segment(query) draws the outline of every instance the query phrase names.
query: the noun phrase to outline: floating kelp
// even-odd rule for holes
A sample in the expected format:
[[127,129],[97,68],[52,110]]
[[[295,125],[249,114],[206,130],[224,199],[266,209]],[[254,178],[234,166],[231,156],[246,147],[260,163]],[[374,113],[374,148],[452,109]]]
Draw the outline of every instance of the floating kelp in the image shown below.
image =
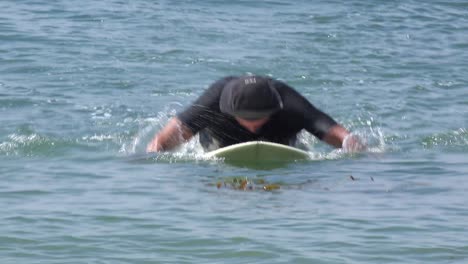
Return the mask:
[[217,182],[216,185],[217,189],[225,188],[237,190],[250,191],[257,190],[272,191],[280,189],[282,185],[275,183],[268,183],[263,179],[250,179],[246,177],[230,177],[232,178],[227,178]]

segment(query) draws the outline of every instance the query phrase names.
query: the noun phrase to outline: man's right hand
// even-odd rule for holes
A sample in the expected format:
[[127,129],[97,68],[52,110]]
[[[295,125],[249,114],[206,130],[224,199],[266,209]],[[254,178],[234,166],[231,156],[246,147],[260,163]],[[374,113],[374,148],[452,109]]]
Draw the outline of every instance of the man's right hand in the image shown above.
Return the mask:
[[174,117],[168,123],[152,140],[147,146],[146,152],[155,152],[171,150],[172,149],[189,140],[193,135],[189,128],[182,124],[182,123],[178,118]]

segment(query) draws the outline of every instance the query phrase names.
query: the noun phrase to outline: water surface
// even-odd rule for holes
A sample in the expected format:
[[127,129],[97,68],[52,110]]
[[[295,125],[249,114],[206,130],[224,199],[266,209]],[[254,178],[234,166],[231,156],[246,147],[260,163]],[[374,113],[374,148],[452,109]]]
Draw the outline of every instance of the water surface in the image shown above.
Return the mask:
[[[466,263],[468,256],[466,193],[468,189],[468,76],[468,5],[462,1],[345,1],[318,2],[298,1],[146,1],[80,1],[7,0],[0,3],[0,178],[0,256],[3,263],[436,263]],[[309,162],[302,162],[271,170],[255,170],[230,166],[219,161],[200,159],[201,149],[196,139],[169,155],[159,158],[134,159],[144,153],[145,146],[166,121],[194,101],[213,81],[224,75],[266,74],[292,85],[318,107],[369,142],[370,152],[357,155],[346,155],[327,146],[306,133],[299,136],[314,158]],[[252,189],[240,190],[230,183],[235,179],[248,181]],[[270,191],[262,188],[269,184],[280,186]]]

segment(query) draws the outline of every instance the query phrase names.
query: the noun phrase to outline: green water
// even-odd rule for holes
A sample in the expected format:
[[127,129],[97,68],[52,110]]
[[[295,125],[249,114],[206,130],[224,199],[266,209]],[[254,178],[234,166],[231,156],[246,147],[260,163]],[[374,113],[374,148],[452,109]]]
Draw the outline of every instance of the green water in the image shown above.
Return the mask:
[[[462,1],[317,1],[146,1],[0,1],[0,232],[0,263],[423,263],[466,263],[468,259],[467,219],[468,159],[468,4]],[[250,73],[270,75],[293,86],[317,106],[366,140],[370,147],[370,152],[349,156],[332,149],[305,133],[298,137],[313,157],[312,161],[295,163],[268,170],[243,168],[201,158],[202,151],[196,138],[173,153],[156,157],[144,156],[145,145],[169,118],[195,100],[211,82],[226,75]]]

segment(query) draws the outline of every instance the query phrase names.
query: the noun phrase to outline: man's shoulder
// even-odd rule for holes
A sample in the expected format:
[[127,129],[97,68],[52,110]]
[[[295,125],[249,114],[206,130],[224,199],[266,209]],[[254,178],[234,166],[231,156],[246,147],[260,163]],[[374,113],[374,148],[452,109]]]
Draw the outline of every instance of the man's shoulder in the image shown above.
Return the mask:
[[282,81],[278,80],[272,80],[273,84],[275,88],[278,92],[282,98],[284,100],[283,103],[285,103],[284,101],[294,100],[303,100],[304,96],[297,91],[296,89]]
[[286,83],[286,82],[279,80],[275,79],[271,79],[271,81],[274,87],[279,91],[295,91],[295,89],[291,86]]

